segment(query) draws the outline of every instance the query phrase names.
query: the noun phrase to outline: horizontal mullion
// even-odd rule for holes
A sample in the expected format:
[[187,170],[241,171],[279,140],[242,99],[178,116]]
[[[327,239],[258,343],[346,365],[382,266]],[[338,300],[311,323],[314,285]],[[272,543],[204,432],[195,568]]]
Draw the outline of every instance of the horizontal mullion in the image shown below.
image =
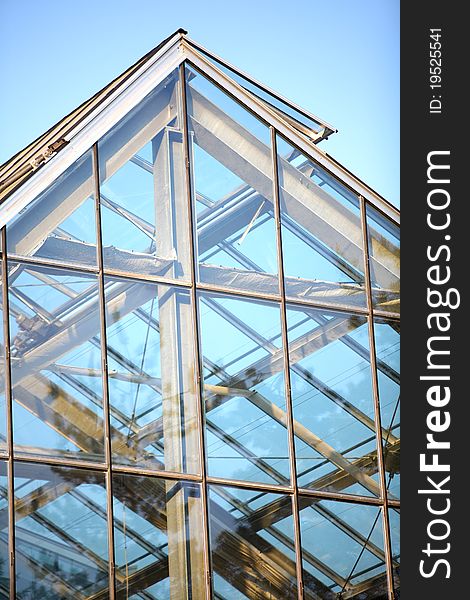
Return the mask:
[[[87,274],[99,274],[98,267],[90,265],[70,263],[61,263],[47,259],[10,254],[7,261],[26,266],[42,266],[47,268],[67,270]],[[127,272],[105,267],[102,271],[106,277],[113,277],[119,279],[127,279],[144,283],[154,283],[188,289],[194,286],[192,282],[181,280],[176,280],[148,274]],[[260,292],[256,292],[196,282],[195,286],[197,290],[209,292],[277,302],[281,301],[281,294],[267,294]],[[342,304],[323,303],[318,301],[312,301],[287,297],[286,301],[288,305],[346,313],[365,315],[369,314],[367,308]],[[373,316],[394,321],[400,321],[400,315],[396,313],[390,313],[374,310]]]
[[383,506],[384,502],[380,497],[355,495],[337,492],[319,491],[303,488],[299,488],[298,493],[299,493],[299,497],[318,498],[318,500],[332,500],[342,502],[380,506]]

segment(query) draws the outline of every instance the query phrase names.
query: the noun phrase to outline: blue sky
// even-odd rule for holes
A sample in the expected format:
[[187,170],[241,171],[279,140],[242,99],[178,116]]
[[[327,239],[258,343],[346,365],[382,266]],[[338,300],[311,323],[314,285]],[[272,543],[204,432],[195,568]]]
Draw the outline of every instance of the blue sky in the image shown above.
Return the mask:
[[187,29],[191,37],[230,62],[335,126],[340,130],[321,146],[394,204],[399,205],[399,0],[299,0],[294,3],[277,0],[240,0],[230,3],[202,0],[170,2],[159,0],[43,0],[0,0],[0,64],[3,92],[0,96],[0,164],[6,160],[107,83],[180,26]]

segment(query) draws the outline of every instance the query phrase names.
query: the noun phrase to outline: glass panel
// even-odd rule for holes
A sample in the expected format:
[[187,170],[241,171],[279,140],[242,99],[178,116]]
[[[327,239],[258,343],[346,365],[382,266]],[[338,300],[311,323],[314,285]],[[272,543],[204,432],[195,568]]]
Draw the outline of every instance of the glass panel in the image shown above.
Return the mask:
[[160,600],[191,598],[201,600],[205,598],[205,575],[200,485],[139,476],[113,474],[115,556],[117,580],[117,597],[128,598],[154,598]]
[[78,598],[91,597],[101,592],[107,596],[108,582],[108,555],[105,482],[103,473],[60,467],[50,467],[34,464],[22,464],[17,462],[15,468],[16,524],[15,528],[16,550],[17,598],[27,600],[34,598]]
[[205,294],[200,294],[200,317],[206,420],[206,438],[209,475],[232,479],[272,483],[289,484],[289,467],[286,422],[286,410],[283,351],[281,345],[280,310],[278,304]]
[[188,101],[188,121],[193,147],[193,167],[197,221],[196,225],[199,263],[198,275],[199,281],[224,287],[279,295],[275,223],[273,211],[272,166],[269,129],[257,119],[199,74],[188,69],[187,97]]
[[92,159],[90,150],[73,164],[42,193],[16,216],[7,226],[7,242],[8,252],[18,255],[39,257],[53,260],[63,263],[76,263],[91,266],[96,266],[96,242],[95,203],[93,197]]
[[278,136],[278,159],[281,224],[286,296],[326,304],[365,307],[363,240],[358,197],[322,168]]
[[195,386],[195,353],[192,309],[188,290],[127,280],[107,278],[105,283],[110,411],[112,432],[113,461],[117,463],[152,469],[199,473],[198,401]]
[[[213,584],[214,595],[218,598],[226,598],[232,600],[241,600],[253,598],[281,598],[292,599],[297,598],[296,568],[291,496],[277,494],[267,494],[235,488],[211,485],[209,492],[209,507],[211,554],[214,573]],[[251,501],[263,495],[263,503],[260,507]]]
[[400,232],[398,227],[389,219],[367,204],[366,209],[368,236],[369,258],[373,303],[375,309],[395,313],[400,313]]
[[[0,454],[6,454],[7,449],[6,428],[6,408],[5,385],[5,370],[6,366],[5,359],[3,325],[3,309],[2,302],[0,302]],[[0,262],[0,300],[2,297],[2,265]],[[1,259],[1,252],[0,254],[0,261]]]
[[4,461],[0,461],[0,597],[5,598],[9,598],[9,546],[8,535],[9,531],[8,514],[8,500],[7,477],[7,463]]
[[381,508],[374,506],[322,500],[303,496],[299,501],[303,564],[304,588],[322,598],[337,598],[342,593],[347,597],[386,597],[386,584],[384,546]]
[[377,471],[377,460],[370,360],[368,326],[366,316],[329,312],[290,305],[287,313],[291,382],[298,482],[301,487],[320,490],[366,495],[380,495]]
[[10,289],[10,330],[13,407],[13,433],[16,453],[22,453],[103,461],[104,455],[102,400],[102,381],[100,339],[100,311],[96,276],[60,269],[10,263],[9,281]]
[[389,519],[391,539],[393,565],[394,583],[394,589],[397,596],[395,597],[399,598],[400,588],[400,509],[389,509]]
[[386,484],[390,496],[396,498],[400,496],[400,324],[396,321],[388,321],[381,319],[375,319],[374,326],[377,361],[377,371],[381,417],[381,423],[384,430],[383,442],[384,446],[384,456],[386,475]]
[[301,111],[272,93],[228,66],[218,61],[213,55],[203,52],[205,56],[227,75],[245,89],[265,102],[271,107],[281,111],[288,119],[291,124],[298,127],[312,139],[316,139],[317,135],[323,128],[323,124],[313,118],[313,115],[309,116],[303,111]]
[[99,142],[99,154],[101,189],[103,252],[105,267],[127,272],[157,275],[188,280],[190,276],[187,205],[183,143],[179,110],[179,93],[178,70],[175,70]]

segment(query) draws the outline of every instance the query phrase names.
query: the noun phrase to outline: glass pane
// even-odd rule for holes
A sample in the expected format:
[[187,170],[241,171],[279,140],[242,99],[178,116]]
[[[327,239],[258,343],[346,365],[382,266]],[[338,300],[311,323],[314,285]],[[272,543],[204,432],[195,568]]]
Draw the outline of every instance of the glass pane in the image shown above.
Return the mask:
[[314,115],[309,115],[293,106],[288,102],[275,95],[268,90],[249,79],[227,65],[220,62],[212,55],[204,52],[204,55],[222,71],[244,88],[265,102],[271,107],[283,113],[284,115],[293,126],[298,128],[314,140],[316,139],[317,135],[323,128],[323,124],[312,116]]
[[375,319],[374,326],[377,361],[377,371],[381,417],[381,422],[384,433],[383,439],[386,476],[386,484],[390,496],[396,498],[400,496],[400,324],[396,321],[388,321],[381,319]]
[[382,515],[380,507],[308,498],[304,496],[299,501],[303,564],[304,588],[322,598],[350,597],[365,598],[386,597],[386,583]]
[[291,382],[298,482],[301,487],[320,490],[366,495],[380,495],[377,471],[377,459],[369,346],[368,326],[366,316],[329,312],[290,305],[287,313]]
[[22,453],[104,461],[101,354],[100,347],[100,311],[96,276],[65,270],[14,263],[10,263],[9,281],[10,289],[10,330],[13,407],[13,433],[16,453]]
[[95,203],[93,197],[92,158],[90,150],[74,163],[43,192],[11,221],[7,228],[7,240],[8,252],[16,255],[41,257],[63,263],[76,263],[91,266],[96,266],[96,242]]
[[[6,431],[6,409],[5,386],[5,370],[6,366],[5,359],[4,341],[3,328],[3,308],[1,300],[0,303],[0,381],[0,455],[5,454],[7,450]],[[0,300],[2,297],[2,265],[0,262]],[[0,260],[1,258],[1,252],[0,254]]]
[[0,461],[0,597],[5,598],[9,598],[9,546],[8,535],[9,531],[8,518],[8,500],[7,477],[7,463],[4,461]]
[[395,593],[397,594],[397,598],[399,598],[400,588],[400,509],[389,509],[389,520],[391,537],[392,555],[393,564],[394,584]]
[[195,354],[192,309],[188,290],[127,280],[107,278],[105,282],[110,410],[112,433],[113,461],[117,463],[153,469],[195,473],[199,472],[198,401],[195,385]]
[[101,184],[102,227],[104,266],[126,272],[157,275],[189,280],[190,274],[187,205],[183,143],[179,110],[179,93],[178,70],[175,70],[100,141],[98,146]]
[[78,598],[91,597],[101,592],[107,595],[108,583],[108,558],[105,479],[102,473],[68,468],[16,463],[15,470],[15,486],[16,508],[15,515],[17,598],[28,600],[32,598]]
[[339,181],[278,136],[278,155],[279,189],[281,208],[281,224],[286,296],[326,304],[365,307],[363,240],[358,197],[342,185]]
[[[242,600],[254,598],[280,598],[293,599],[297,598],[296,568],[291,496],[277,494],[267,494],[235,488],[211,485],[209,492],[209,507],[211,554],[214,575],[213,580],[213,589],[215,597],[233,600]],[[255,501],[259,495],[263,496],[262,506],[257,505]]]
[[273,211],[272,166],[269,129],[257,119],[195,71],[188,70],[187,98],[188,102],[188,121],[192,142],[195,207],[199,265],[198,273],[199,281],[224,287],[279,295],[275,224]]
[[239,480],[273,483],[289,484],[289,460],[286,425],[286,410],[283,351],[281,346],[280,309],[278,304],[205,294],[200,294],[200,317],[206,420],[206,434],[208,469],[210,475]]
[[367,204],[366,207],[370,272],[374,309],[395,313],[400,313],[400,232],[398,227],[389,219]]
[[205,572],[200,485],[139,476],[113,474],[115,556],[117,583],[117,598],[154,598],[160,600],[191,598],[201,600],[205,599]]

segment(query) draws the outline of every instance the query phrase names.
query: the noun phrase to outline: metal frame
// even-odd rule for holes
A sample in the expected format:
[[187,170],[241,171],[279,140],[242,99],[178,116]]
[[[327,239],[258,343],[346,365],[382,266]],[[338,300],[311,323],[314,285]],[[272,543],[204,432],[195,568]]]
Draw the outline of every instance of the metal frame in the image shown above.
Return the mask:
[[[97,235],[97,265],[93,266],[7,253],[7,227],[2,227],[2,285],[5,389],[7,405],[7,452],[0,460],[7,463],[9,507],[8,511],[10,562],[10,598],[15,598],[15,511],[22,508],[14,496],[14,463],[33,466],[38,464],[70,467],[104,475],[106,484],[106,508],[100,507],[100,515],[107,520],[109,590],[95,594],[92,598],[117,597],[115,555],[112,474],[144,475],[156,485],[164,485],[164,481],[196,483],[201,491],[203,558],[205,573],[205,599],[222,598],[213,591],[212,570],[216,565],[211,557],[209,485],[219,493],[253,525],[252,539],[241,542],[260,546],[257,524],[266,519],[268,532],[295,554],[295,561],[288,567],[294,570],[298,600],[318,598],[305,583],[312,576],[303,568],[303,561],[322,570],[345,588],[347,580],[319,561],[302,548],[300,511],[326,500],[379,508],[382,518],[384,537],[384,558],[389,600],[393,600],[393,568],[388,511],[400,507],[399,499],[387,496],[384,451],[377,371],[385,368],[375,354],[374,317],[398,323],[400,315],[373,308],[370,275],[366,204],[370,204],[394,223],[398,222],[397,211],[333,160],[291,128],[282,116],[234,82],[205,58],[193,43],[178,34],[130,81],[71,135],[72,142],[50,161],[27,183],[0,207],[0,223],[6,223],[86,150],[91,148],[93,167],[93,190]],[[13,404],[11,373],[8,278],[8,267],[13,262],[22,267],[48,267],[65,268],[75,273],[96,275],[98,283],[98,304],[100,320],[99,340],[103,397],[104,454],[101,461],[95,462],[77,457],[29,455],[20,449],[14,451],[12,418]],[[188,474],[113,463],[112,457],[112,408],[109,397],[108,346],[106,323],[105,276],[124,282],[149,282],[188,291],[191,301],[192,336],[196,342],[195,379],[198,401],[197,408],[200,473]],[[198,68],[207,78],[268,125],[271,139],[272,190],[279,286],[277,292],[244,291],[198,281],[198,259],[193,158],[186,89],[186,59]],[[186,281],[158,275],[143,275],[105,267],[103,256],[98,139],[173,70],[177,65],[179,69],[179,116],[182,135],[190,264],[190,278]],[[295,439],[297,424],[294,419],[291,380],[290,345],[288,337],[287,304],[344,315],[355,315],[366,319],[370,349],[369,357],[374,407],[374,432],[380,492],[377,496],[355,495],[336,490],[302,488],[298,482]],[[199,295],[203,292],[212,292],[225,297],[266,301],[280,309],[282,371],[285,384],[286,409],[277,419],[284,424],[287,433],[290,480],[242,446],[236,438],[218,430],[204,414],[212,408],[206,400],[203,368],[208,365],[201,352]],[[317,300],[286,297],[277,148],[277,134],[288,138],[293,145],[327,170],[333,178],[339,178],[359,199],[366,306],[335,305]],[[277,484],[252,482],[209,475],[205,430],[213,432],[248,460],[267,473],[273,474]],[[272,493],[284,495],[255,511],[240,502],[222,487],[256,492],[261,496]],[[294,539],[290,540],[276,528],[274,508],[289,503],[293,521]],[[370,541],[330,513],[328,518],[365,548]],[[258,347],[271,348],[271,357],[275,351],[272,343],[247,328],[245,332]],[[31,300],[29,307],[46,320],[56,318]],[[139,577],[148,577],[146,572],[128,577],[131,589],[138,588]],[[361,584],[347,588],[344,598],[363,590]],[[152,563],[161,578],[165,566],[160,563]],[[136,164],[147,170],[150,166],[136,159]],[[233,318],[232,323],[242,331],[244,326]],[[71,309],[75,306],[75,296],[69,295]],[[141,598],[152,598],[144,591],[140,591]],[[146,72],[146,83],[142,86],[141,75]],[[140,309],[142,320],[149,315]],[[347,333],[340,338],[348,344]],[[29,299],[18,294],[18,300]],[[20,553],[20,560],[29,560]]]
[[201,387],[202,377],[201,370],[202,366],[200,341],[199,336],[199,315],[196,288],[196,244],[194,232],[193,201],[193,196],[190,151],[187,110],[185,66],[183,62],[179,68],[179,81],[181,97],[183,142],[183,146],[185,166],[185,178],[187,197],[187,207],[189,219],[189,249],[191,260],[191,294],[193,334],[198,355],[195,362],[196,372],[196,387],[198,399],[200,463],[202,471],[202,510],[204,534],[204,556],[206,571],[206,598],[210,600],[212,593],[212,574],[209,550],[209,517],[207,495],[208,495],[206,470],[207,466],[205,449],[206,447],[204,431],[205,430],[204,401],[203,391]]
[[394,600],[392,555],[390,537],[390,531],[388,517],[388,493],[386,485],[385,465],[384,460],[382,435],[381,434],[382,429],[380,408],[379,391],[377,375],[377,365],[375,343],[373,315],[373,302],[371,288],[368,232],[366,214],[366,206],[364,198],[360,195],[362,229],[363,233],[364,267],[366,287],[367,303],[369,313],[368,320],[369,340],[371,363],[371,371],[375,419],[376,426],[378,470],[379,474],[381,488],[382,510],[385,554],[386,558],[386,569],[388,585],[388,596],[389,600]]
[[292,499],[297,570],[298,594],[299,600],[303,600],[304,594],[300,524],[298,501],[298,490],[294,425],[291,388],[288,332],[285,288],[281,225],[281,215],[279,191],[278,157],[276,135],[276,130],[271,126],[271,154],[273,169],[274,207],[274,214],[276,226],[276,237],[277,259],[279,275],[279,283],[281,295],[281,321],[282,343],[284,354],[284,373],[286,393],[286,406],[291,478],[294,493]]
[[[8,492],[8,522],[9,567],[10,589],[10,599],[13,600],[16,596],[15,554],[15,536],[14,532],[15,522],[14,508],[15,502],[13,444],[12,407],[11,369],[10,356],[9,300],[8,295],[8,266],[6,252],[2,251],[1,260],[2,292],[3,323],[4,354],[4,366],[5,378],[4,378],[6,406],[7,450],[7,457],[8,465],[7,472],[8,482],[7,486]],[[7,248],[7,238],[6,227],[2,227],[1,234],[1,246],[2,250]]]
[[100,184],[100,177],[97,145],[95,144],[92,150],[92,163],[93,177],[95,186],[94,191],[97,244],[98,285],[99,293],[100,325],[101,357],[103,401],[106,473],[107,505],[108,554],[109,566],[108,574],[109,580],[109,591],[110,597],[115,596],[115,560],[114,537],[112,469],[112,456],[111,433],[110,410],[108,376],[107,345],[106,316],[106,304],[104,286],[104,272],[101,215]]

